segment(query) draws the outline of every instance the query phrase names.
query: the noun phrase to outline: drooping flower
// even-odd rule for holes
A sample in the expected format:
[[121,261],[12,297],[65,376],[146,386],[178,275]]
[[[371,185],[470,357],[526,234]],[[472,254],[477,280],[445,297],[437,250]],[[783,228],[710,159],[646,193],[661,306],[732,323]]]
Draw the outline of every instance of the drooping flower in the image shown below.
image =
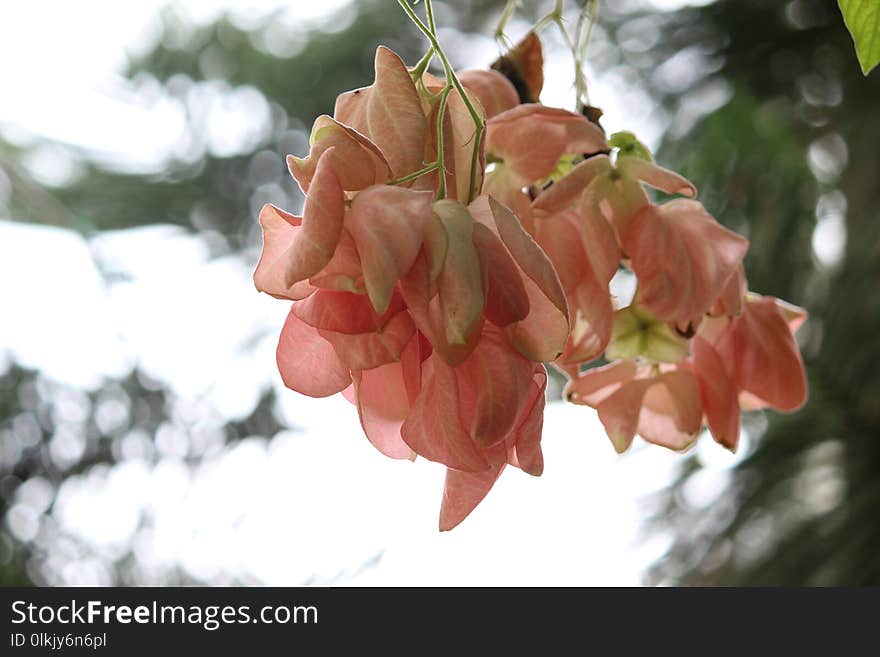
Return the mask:
[[686,449],[695,441],[702,425],[703,410],[697,378],[688,367],[671,365],[660,368],[649,365],[639,366],[634,360],[618,360],[606,366],[590,369],[568,383],[565,390],[566,399],[574,403],[594,407],[615,449],[620,453],[628,449],[637,433],[647,441],[676,450]]
[[[286,386],[315,398],[342,392],[357,408],[364,434],[381,453],[396,459],[426,458],[448,467],[439,524],[443,530],[456,526],[480,503],[508,464],[538,476],[544,467],[540,444],[547,374],[543,363],[551,361],[570,377],[565,394],[571,401],[595,408],[616,450],[625,452],[637,433],[648,441],[677,450],[689,447],[705,424],[718,443],[736,449],[741,408],[797,409],[807,397],[803,363],[792,335],[806,315],[800,308],[748,294],[742,263],[748,241],[718,224],[694,199],[697,190],[687,179],[656,164],[647,149],[628,132],[605,138],[602,129],[582,115],[536,103],[543,81],[540,41],[532,33],[490,71],[464,71],[458,76],[464,91],[427,72],[412,71],[388,48],[376,49],[374,84],[338,96],[333,117],[321,115],[313,125],[308,156],[288,158],[288,168],[307,198],[300,218],[269,204],[262,209],[263,250],[253,278],[257,289],[293,302],[278,342],[277,365]],[[617,309],[608,285],[621,266],[634,272],[639,285],[630,306]],[[655,205],[643,185],[687,197]],[[580,367],[604,353],[610,364],[582,372]]]
[[[646,182],[669,192],[692,196],[697,192],[687,180],[640,156],[628,155],[630,146],[640,154],[634,140],[624,141],[615,163],[603,153],[583,159],[541,191],[530,205],[530,218],[537,241],[545,249],[560,272],[572,312],[572,332],[566,351],[556,364],[570,375],[576,374],[578,364],[591,361],[604,351],[611,337],[614,306],[609,290],[609,284],[623,258],[621,233],[628,225],[632,215],[651,203],[639,182]],[[616,134],[610,143],[619,145],[622,141]]]
[[[388,135],[388,110],[410,112],[418,101],[423,117],[437,111],[437,95],[420,95],[401,74],[402,62],[381,49],[377,54],[377,81],[371,88],[339,97],[335,118],[320,117],[314,126],[309,156],[289,159],[289,169],[307,196],[302,218],[267,205],[261,215],[264,237],[263,253],[254,276],[258,289],[294,301],[278,343],[277,360],[285,385],[304,394],[321,397],[341,392],[356,405],[365,434],[382,453],[394,458],[426,457],[449,467],[440,524],[446,530],[461,521],[482,499],[507,464],[538,474],[541,470],[540,435],[546,373],[541,361],[554,359],[563,349],[568,335],[568,311],[562,287],[549,259],[508,209],[486,195],[467,205],[459,200],[469,197],[475,125],[460,96],[448,91],[444,139],[448,196],[434,203],[437,177],[414,180],[411,185],[385,185],[391,176],[409,173],[416,160],[397,157],[420,138],[420,164],[437,155],[434,132],[419,134],[414,120],[406,123],[402,134]],[[494,73],[476,77],[506,105],[504,80]],[[477,184],[481,185],[483,161],[478,159]]]
[[[639,282],[638,303],[660,319],[684,326],[697,325],[704,314],[719,302],[733,276],[739,271],[748,244],[746,240],[717,223],[697,201],[678,199],[659,205],[651,203],[640,183],[646,182],[667,192],[693,196],[696,189],[685,179],[637,155],[618,155],[615,165],[605,154],[585,159],[537,197],[531,206],[536,235],[544,248],[554,255],[554,261],[581,262],[581,272],[594,273],[592,278],[579,277],[579,285],[605,290],[621,258],[631,267]],[[567,289],[574,309],[583,319],[583,336],[579,342],[588,348],[576,349],[576,336],[562,363],[562,367],[594,358],[604,349],[610,336],[610,319],[613,308],[609,295],[596,294],[575,296],[580,289],[573,286]],[[559,225],[558,217],[571,212],[573,207],[577,209],[577,224],[581,231],[585,258],[571,252],[574,248],[562,234],[572,232]]]

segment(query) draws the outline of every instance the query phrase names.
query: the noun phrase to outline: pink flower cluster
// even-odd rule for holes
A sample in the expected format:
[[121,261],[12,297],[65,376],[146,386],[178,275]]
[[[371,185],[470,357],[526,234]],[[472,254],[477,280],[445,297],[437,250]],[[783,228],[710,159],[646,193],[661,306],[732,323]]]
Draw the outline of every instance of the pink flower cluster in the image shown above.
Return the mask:
[[[803,311],[773,299],[748,295],[742,265],[748,242],[716,222],[695,199],[693,184],[654,163],[643,147],[626,133],[607,141],[601,128],[579,114],[521,101],[512,83],[497,71],[463,71],[457,76],[466,94],[429,74],[413,74],[395,53],[381,46],[376,52],[374,85],[339,95],[333,116],[320,116],[313,125],[308,158],[288,157],[289,170],[307,197],[301,218],[268,204],[260,214],[265,245],[253,279],[259,290],[293,302],[278,343],[277,363],[286,386],[317,398],[341,392],[357,407],[364,432],[377,449],[395,459],[423,457],[448,467],[440,517],[441,530],[456,526],[481,502],[507,464],[539,476],[544,466],[540,445],[548,361],[568,375],[567,399],[596,408],[617,450],[624,451],[636,435],[677,450],[689,446],[705,423],[718,442],[735,449],[741,408],[797,409],[807,397],[803,366],[792,334],[804,317]],[[621,266],[635,273],[639,288],[630,306],[617,309],[608,284]],[[653,204],[642,184],[689,198]],[[604,355],[612,364],[582,371],[582,365]],[[487,130],[472,115],[475,107]]]

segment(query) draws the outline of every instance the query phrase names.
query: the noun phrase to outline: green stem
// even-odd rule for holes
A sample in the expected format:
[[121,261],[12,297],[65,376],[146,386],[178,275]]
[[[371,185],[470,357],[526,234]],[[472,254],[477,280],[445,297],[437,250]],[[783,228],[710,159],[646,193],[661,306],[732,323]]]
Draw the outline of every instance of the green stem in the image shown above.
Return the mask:
[[551,22],[558,25],[563,33],[564,38],[568,41],[568,36],[561,24],[563,13],[563,0],[556,0],[554,9],[540,19],[533,28],[534,31],[539,31]]
[[596,22],[598,15],[600,0],[588,0],[589,8],[589,21],[588,28],[581,46],[583,55],[584,54],[589,43],[593,28]]
[[[576,57],[578,94],[577,109],[579,113],[583,110],[585,102],[588,102],[588,93],[586,79],[583,72],[583,68],[586,57],[586,52],[598,14],[599,6],[599,0],[588,0],[586,10],[581,12],[578,24],[577,53]],[[581,37],[581,32],[584,20],[588,13],[588,19],[586,32]]]
[[444,88],[442,92],[438,109],[438,114],[436,130],[437,154],[438,172],[438,190],[437,195],[438,199],[444,199],[446,196],[446,175],[444,145],[443,123],[449,94],[452,88],[448,83]]
[[431,33],[436,35],[436,26],[434,18],[433,9],[430,0],[426,0],[425,5],[426,10],[426,14],[428,21],[428,28],[430,29]]
[[564,23],[563,8],[563,0],[556,0],[555,8],[538,22],[534,29],[538,30],[548,23],[552,22],[557,26],[561,35],[573,58],[574,72],[574,81],[576,92],[576,112],[581,113],[588,101],[588,92],[586,78],[583,71],[586,51],[598,13],[599,0],[586,0],[578,18],[573,39]]
[[573,42],[574,46],[572,52],[573,57],[576,97],[576,112],[581,113],[585,105],[585,98],[587,93],[585,77],[583,71],[582,50],[581,46],[583,35],[583,28],[586,15],[586,11],[582,10],[579,14],[574,35]]
[[519,3],[519,0],[507,0],[505,7],[500,17],[494,33],[495,40],[502,48],[506,47],[510,47],[509,41],[504,32],[507,23],[514,13]]
[[422,76],[427,69],[434,55],[434,49],[430,47],[425,54],[413,68],[410,73],[414,81],[418,81],[421,80]]
[[437,170],[440,165],[439,162],[435,162],[431,163],[420,169],[400,178],[389,181],[385,184],[392,185],[397,185],[405,183],[420,177],[433,171]]
[[[402,7],[412,21],[428,40],[441,61],[447,78],[447,84],[451,83],[461,97],[475,125],[475,132],[474,147],[472,155],[468,203],[476,196],[479,190],[476,190],[476,173],[479,162],[479,151],[482,141],[482,137],[485,130],[485,122],[483,118],[474,106],[457,77],[445,53],[441,47],[434,32],[423,22],[409,5],[407,0],[398,0],[398,4]],[[425,0],[426,10],[432,17],[431,0]],[[442,122],[442,115],[438,120]]]

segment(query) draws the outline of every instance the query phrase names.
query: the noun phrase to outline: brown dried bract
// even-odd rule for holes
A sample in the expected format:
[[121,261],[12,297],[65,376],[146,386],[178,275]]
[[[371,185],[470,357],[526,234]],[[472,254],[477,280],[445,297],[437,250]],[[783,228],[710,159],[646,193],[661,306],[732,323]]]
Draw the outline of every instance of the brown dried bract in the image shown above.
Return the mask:
[[521,103],[534,103],[539,102],[539,97],[544,84],[542,46],[539,38],[535,32],[530,31],[523,40],[506,54],[501,56],[490,66],[507,77],[514,86],[519,96]]

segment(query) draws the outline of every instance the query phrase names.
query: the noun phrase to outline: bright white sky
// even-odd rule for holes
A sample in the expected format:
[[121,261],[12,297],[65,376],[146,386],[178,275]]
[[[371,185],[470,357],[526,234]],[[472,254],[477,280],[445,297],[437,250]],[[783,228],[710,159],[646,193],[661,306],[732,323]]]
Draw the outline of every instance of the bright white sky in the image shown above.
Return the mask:
[[[615,455],[592,410],[555,402],[548,405],[545,423],[545,474],[537,480],[511,469],[476,512],[455,531],[441,535],[436,530],[444,468],[427,462],[394,462],[378,454],[363,437],[353,408],[341,398],[313,401],[281,388],[274,361],[275,340],[286,310],[285,304],[253,291],[250,266],[235,256],[211,260],[203,242],[179,229],[162,225],[104,234],[88,242],[68,230],[14,223],[0,219],[0,307],[13,309],[0,323],[0,370],[6,357],[70,385],[93,388],[106,376],[119,376],[135,364],[182,396],[229,418],[247,413],[264,387],[273,386],[282,393],[284,418],[301,430],[245,441],[208,459],[192,472],[170,452],[154,467],[135,455],[116,466],[67,481],[54,510],[57,521],[100,553],[110,553],[132,542],[144,569],[178,564],[197,577],[218,581],[224,572],[270,584],[326,583],[423,585],[466,584],[636,585],[643,567],[662,552],[662,538],[645,544],[637,537],[643,497],[664,484],[681,457],[657,448],[640,448],[621,458]],[[179,132],[173,107],[140,105],[117,74],[127,50],[143,48],[154,33],[159,0],[56,2],[33,0],[0,5],[0,76],[15,92],[0,101],[0,126],[9,138],[43,135],[145,166],[162,160]],[[736,458],[704,439],[697,453],[709,467],[695,482],[688,497],[695,504],[709,504],[719,493]],[[230,6],[248,17],[279,2],[183,1],[187,13],[205,19]],[[69,562],[61,576],[69,584],[101,584],[107,576],[96,561]],[[27,539],[34,526],[26,521],[46,504],[32,489],[18,503],[12,530]],[[299,17],[328,12],[343,1],[285,2]],[[139,514],[148,509],[156,518],[155,532],[135,534]],[[94,260],[127,278],[109,285],[100,277]],[[550,87],[562,95],[569,80],[550,75]],[[256,338],[257,349],[241,349]]]

